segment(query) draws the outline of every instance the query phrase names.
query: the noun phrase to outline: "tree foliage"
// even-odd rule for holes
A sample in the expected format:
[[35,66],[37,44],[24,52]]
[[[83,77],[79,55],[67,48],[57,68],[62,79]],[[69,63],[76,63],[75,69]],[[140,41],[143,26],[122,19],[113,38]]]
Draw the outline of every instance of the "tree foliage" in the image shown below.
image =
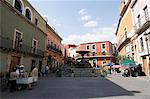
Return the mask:
[[124,55],[121,55],[119,54],[116,59],[116,63],[118,64],[122,61],[127,59],[128,57]]

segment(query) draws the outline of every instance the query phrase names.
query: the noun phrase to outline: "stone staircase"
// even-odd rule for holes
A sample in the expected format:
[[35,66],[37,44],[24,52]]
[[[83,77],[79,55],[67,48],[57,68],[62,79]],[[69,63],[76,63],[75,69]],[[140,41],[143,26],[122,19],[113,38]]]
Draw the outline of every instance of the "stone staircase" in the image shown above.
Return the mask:
[[93,74],[93,69],[91,68],[74,68],[72,69],[74,73],[74,77],[93,77],[94,73]]

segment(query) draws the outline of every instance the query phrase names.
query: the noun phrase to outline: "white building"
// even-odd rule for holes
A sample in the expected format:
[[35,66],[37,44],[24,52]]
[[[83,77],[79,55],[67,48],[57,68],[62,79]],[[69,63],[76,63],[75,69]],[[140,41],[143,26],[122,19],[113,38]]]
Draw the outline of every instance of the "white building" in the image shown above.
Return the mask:
[[133,37],[134,46],[134,50],[135,48],[134,52],[136,55],[138,63],[141,63],[143,67],[144,71],[147,74],[145,75],[150,75],[150,54],[149,56],[150,50],[150,0],[133,0],[131,6],[133,14],[134,25],[135,37],[134,39]]
[[76,58],[77,54],[76,52],[77,48],[75,47],[70,47],[68,50],[68,57]]

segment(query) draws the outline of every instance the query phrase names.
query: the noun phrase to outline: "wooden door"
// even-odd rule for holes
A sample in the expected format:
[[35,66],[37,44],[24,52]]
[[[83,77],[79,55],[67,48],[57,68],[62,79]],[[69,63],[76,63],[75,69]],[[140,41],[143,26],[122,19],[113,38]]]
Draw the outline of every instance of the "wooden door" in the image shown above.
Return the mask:
[[16,56],[12,56],[11,59],[10,69],[8,70],[12,71],[14,67],[15,69],[16,65],[20,65],[20,57]]
[[145,55],[143,58],[143,67],[145,74],[147,73],[146,71],[147,67],[146,69],[147,65],[147,61]]
[[39,69],[38,67],[39,71],[40,73],[42,69],[42,61],[39,61]]

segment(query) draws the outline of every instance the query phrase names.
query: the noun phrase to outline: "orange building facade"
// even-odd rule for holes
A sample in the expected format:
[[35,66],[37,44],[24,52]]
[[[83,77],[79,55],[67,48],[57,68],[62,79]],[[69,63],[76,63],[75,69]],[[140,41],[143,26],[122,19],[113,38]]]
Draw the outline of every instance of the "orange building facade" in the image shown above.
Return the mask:
[[109,63],[114,62],[115,62],[115,57],[113,55],[115,54],[113,50],[113,45],[112,43],[108,41],[103,41],[105,42],[98,42],[84,43],[79,45],[77,49],[79,51],[89,51],[89,53],[87,53],[84,57],[91,65],[92,66],[94,67],[99,66],[103,66]]
[[46,63],[50,68],[50,70],[55,70],[62,67],[63,65],[63,61],[62,46],[62,42],[61,44],[62,38],[53,30],[55,29],[52,29],[47,23],[46,29],[47,27],[47,31],[46,46],[46,58],[47,62]]

